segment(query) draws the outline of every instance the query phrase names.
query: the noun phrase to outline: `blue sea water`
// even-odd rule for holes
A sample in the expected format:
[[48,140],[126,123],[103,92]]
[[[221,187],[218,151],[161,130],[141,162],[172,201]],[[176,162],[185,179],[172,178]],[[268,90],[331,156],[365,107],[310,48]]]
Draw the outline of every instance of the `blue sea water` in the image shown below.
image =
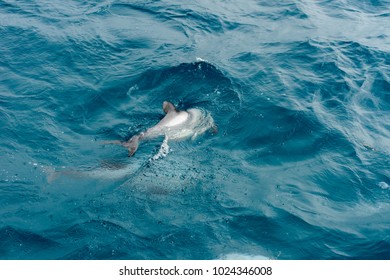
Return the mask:
[[[232,256],[279,259],[390,259],[390,2],[385,0],[203,1],[152,1],[0,0],[0,259],[224,259]],[[163,142],[162,137],[142,143],[134,157],[128,158],[126,148],[114,145],[101,145],[106,140],[125,140],[157,123],[164,116],[161,103],[168,99],[181,109],[202,108],[212,115],[218,127],[217,135],[207,133],[195,139],[169,143],[169,153],[155,159]]]

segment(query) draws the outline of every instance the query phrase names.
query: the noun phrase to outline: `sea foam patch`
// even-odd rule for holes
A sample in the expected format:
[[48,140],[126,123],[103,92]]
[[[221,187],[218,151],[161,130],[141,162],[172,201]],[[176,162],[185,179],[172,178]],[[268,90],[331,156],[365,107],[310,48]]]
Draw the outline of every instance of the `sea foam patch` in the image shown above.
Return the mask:
[[381,182],[378,183],[378,186],[383,189],[390,189],[389,183],[388,185],[386,182],[381,181]]

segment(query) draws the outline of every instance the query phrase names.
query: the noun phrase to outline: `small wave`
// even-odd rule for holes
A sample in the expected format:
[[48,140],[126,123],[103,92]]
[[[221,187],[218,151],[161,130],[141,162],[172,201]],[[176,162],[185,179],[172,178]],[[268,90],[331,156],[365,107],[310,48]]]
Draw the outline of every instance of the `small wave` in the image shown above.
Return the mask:
[[208,61],[200,57],[196,57],[196,61],[199,62],[204,62],[208,63]]
[[381,181],[381,182],[378,183],[378,186],[383,189],[385,190],[388,189],[386,190],[390,189],[389,183],[388,185],[386,182]]
[[270,258],[262,255],[253,255],[238,253],[230,253],[220,257],[219,259],[226,260],[270,260]]
[[0,253],[1,259],[46,259],[45,254],[47,254],[51,251],[58,249],[59,243],[40,234],[30,231],[12,227],[10,226],[7,226],[0,228]]

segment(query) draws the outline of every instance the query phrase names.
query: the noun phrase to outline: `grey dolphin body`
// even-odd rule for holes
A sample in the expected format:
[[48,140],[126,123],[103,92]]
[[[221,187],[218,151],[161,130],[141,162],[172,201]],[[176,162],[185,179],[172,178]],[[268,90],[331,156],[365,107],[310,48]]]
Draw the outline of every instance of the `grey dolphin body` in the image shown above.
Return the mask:
[[177,140],[191,137],[193,138],[209,130],[215,133],[217,132],[217,128],[212,117],[206,112],[200,109],[194,108],[183,111],[177,110],[173,104],[167,101],[163,101],[163,109],[166,114],[164,118],[154,126],[139,134],[134,136],[126,142],[116,141],[109,142],[122,145],[128,149],[129,153],[129,157],[133,156],[136,151],[137,151],[140,141],[146,139],[151,139],[163,135],[168,139]]
[[[216,133],[217,129],[211,116],[207,111],[196,108],[189,109],[185,111],[177,110],[172,103],[165,101],[163,104],[163,109],[166,114],[156,125],[139,134],[134,136],[129,141],[117,141],[119,140],[103,142],[106,144],[118,144],[127,148],[129,152],[128,155],[131,157],[136,152],[141,141],[161,136],[165,136],[164,142],[167,143],[168,140],[178,140],[188,138],[190,137],[194,139],[197,136],[209,130]],[[50,184],[62,175],[78,178],[81,177],[86,177],[98,179],[119,179],[124,178],[130,174],[133,174],[138,167],[133,165],[119,168],[110,168],[104,167],[81,171],[64,169],[56,170],[55,168],[49,167],[44,168],[44,171],[47,175],[47,182]]]

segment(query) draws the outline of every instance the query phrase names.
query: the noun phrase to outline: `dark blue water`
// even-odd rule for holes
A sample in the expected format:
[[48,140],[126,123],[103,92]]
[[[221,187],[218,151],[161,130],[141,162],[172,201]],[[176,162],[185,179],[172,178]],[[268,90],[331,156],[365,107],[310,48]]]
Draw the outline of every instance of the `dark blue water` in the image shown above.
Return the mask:
[[[263,257],[275,259],[390,259],[390,1],[338,1],[192,1],[187,4],[182,1],[22,1],[0,0],[0,259],[201,259]],[[128,158],[126,148],[114,145],[101,145],[106,140],[125,140],[157,123],[164,115],[161,107],[164,100],[171,100],[179,109],[202,108],[212,115],[218,127],[218,135],[207,133],[195,139],[169,143],[169,153],[156,160],[163,138],[158,138],[141,144],[134,157]]]

